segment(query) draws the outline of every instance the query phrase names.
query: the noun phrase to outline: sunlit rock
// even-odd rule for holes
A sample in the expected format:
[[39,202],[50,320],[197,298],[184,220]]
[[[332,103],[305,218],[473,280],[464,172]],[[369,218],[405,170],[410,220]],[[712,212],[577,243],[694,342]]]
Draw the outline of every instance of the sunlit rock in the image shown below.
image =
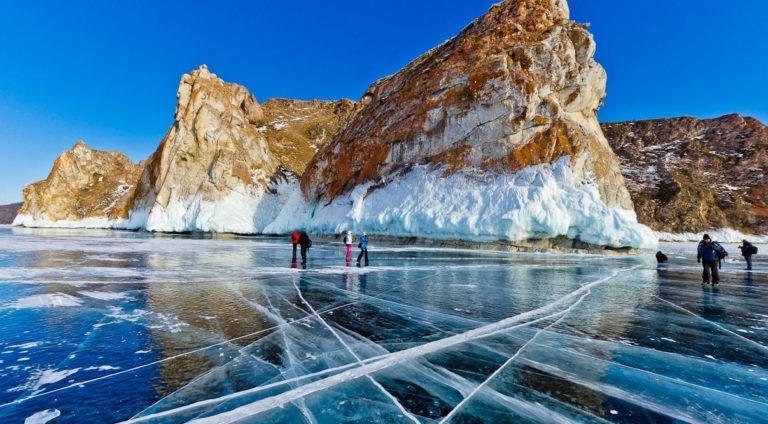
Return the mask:
[[634,202],[639,221],[657,231],[672,233],[693,233],[710,232],[714,229],[728,228],[738,230],[746,234],[768,234],[768,127],[755,119],[734,114],[712,119],[701,120],[687,117],[601,124],[609,141],[621,159],[622,169]]
[[[594,61],[595,42],[585,26],[569,21],[566,1],[550,0],[518,0],[499,3],[453,38],[413,61],[400,72],[375,82],[362,97],[363,108],[311,161],[301,181],[307,200],[334,208],[325,222],[316,222],[324,211],[312,209],[313,224],[323,231],[336,230],[344,226],[392,229],[399,235],[416,235],[427,230],[430,237],[446,237],[496,239],[540,238],[561,235],[614,245],[652,244],[654,238],[646,227],[638,225],[617,159],[602,133],[595,114],[605,94],[606,72]],[[538,169],[556,192],[570,193],[567,199],[542,200],[548,191],[539,189],[535,178],[529,191],[495,184],[507,184],[510,176],[528,169]],[[436,185],[413,182],[407,204],[388,203],[388,190],[401,191],[400,185],[415,169]],[[458,199],[450,195],[454,186],[475,194],[472,208],[457,206],[467,198]],[[561,214],[548,214],[553,204],[578,208]],[[331,216],[341,214],[347,203],[346,220],[334,228]],[[439,197],[426,187],[440,187],[450,191]],[[585,202],[582,196],[593,198],[592,192],[598,193],[598,202]],[[597,239],[590,233],[613,232]],[[578,205],[591,204],[592,210],[584,211]],[[510,200],[496,206],[499,196]],[[375,195],[377,202],[365,201]]]
[[135,188],[142,165],[133,163],[128,157],[117,151],[108,152],[91,149],[81,140],[76,143],[71,150],[64,152],[57,158],[47,179],[28,185],[24,190],[24,202],[13,222],[14,225],[22,225],[30,227],[86,227],[107,228],[117,225],[127,226],[129,199]]

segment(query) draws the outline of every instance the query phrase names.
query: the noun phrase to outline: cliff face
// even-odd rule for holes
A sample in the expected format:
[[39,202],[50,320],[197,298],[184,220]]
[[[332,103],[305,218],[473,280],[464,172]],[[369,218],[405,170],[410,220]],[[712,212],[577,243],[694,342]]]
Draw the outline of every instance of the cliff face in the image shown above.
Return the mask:
[[[348,228],[364,228],[393,235],[420,235],[433,238],[500,240],[547,239],[561,237],[612,246],[648,246],[653,237],[647,228],[637,224],[618,160],[603,135],[594,113],[604,98],[606,73],[594,60],[595,43],[585,27],[569,20],[567,3],[560,0],[508,0],[494,6],[455,37],[418,58],[398,73],[375,82],[363,96],[361,109],[309,163],[300,183],[310,205],[304,219],[320,231],[333,232]],[[290,220],[280,218],[268,228],[276,232],[288,230]]]
[[688,117],[601,124],[606,136],[620,158],[622,169],[634,202],[639,221],[655,230],[674,233],[706,231],[721,228],[733,228],[748,234],[768,234],[768,127],[754,119],[737,115],[728,115],[715,119],[700,120]]
[[19,209],[22,207],[23,203],[14,203],[12,204],[0,205],[0,224],[6,225],[12,223],[16,216]]
[[261,106],[243,86],[226,83],[203,67],[182,77],[177,94],[178,101],[174,123],[149,159],[136,166],[119,152],[102,152],[91,150],[81,141],[57,160],[48,178],[25,188],[24,203],[14,224],[26,226],[142,228],[155,231],[212,231],[257,232],[276,212],[314,154],[359,107],[350,100],[331,101],[270,100]]
[[273,218],[288,193],[279,186],[290,185],[303,171],[306,162],[337,128],[347,115],[354,110],[354,103],[348,101],[326,102],[274,101],[263,108],[243,86],[226,83],[203,67],[183,77],[177,93],[178,101],[174,123],[157,150],[148,160],[135,195],[132,216],[133,222],[143,222],[143,227],[152,231],[217,231],[251,233],[259,232]]
[[109,223],[125,220],[128,216],[129,205],[127,200],[135,188],[142,165],[133,163],[128,157],[117,151],[107,152],[90,149],[83,141],[78,141],[71,150],[63,153],[57,158],[47,179],[27,186],[24,190],[24,202],[14,221],[14,225],[37,226],[77,226],[110,227]]
[[516,0],[501,2],[454,38],[420,57],[396,74],[376,82],[366,91],[361,112],[310,163],[301,185],[310,199],[330,200],[368,181],[381,181],[417,163],[444,168],[446,176],[460,170],[475,169],[497,173],[512,173],[531,166],[552,163],[564,156],[570,156],[570,167],[577,179],[595,182],[607,206],[628,209],[633,208],[616,159],[603,136],[595,115],[604,95],[606,75],[593,58],[595,43],[585,27],[569,21],[567,3],[556,0]]
[[507,0],[493,7],[454,38],[423,55],[396,74],[373,83],[360,101],[316,102],[273,100],[260,105],[244,87],[222,81],[203,67],[181,78],[175,121],[155,152],[146,162],[136,185],[121,198],[119,226],[157,231],[211,231],[245,233],[283,233],[300,226],[310,231],[330,233],[351,229],[395,236],[482,240],[570,239],[599,245],[644,247],[655,242],[648,228],[637,224],[617,159],[601,132],[595,113],[604,96],[605,72],[593,59],[595,44],[585,27],[569,20],[565,0]]

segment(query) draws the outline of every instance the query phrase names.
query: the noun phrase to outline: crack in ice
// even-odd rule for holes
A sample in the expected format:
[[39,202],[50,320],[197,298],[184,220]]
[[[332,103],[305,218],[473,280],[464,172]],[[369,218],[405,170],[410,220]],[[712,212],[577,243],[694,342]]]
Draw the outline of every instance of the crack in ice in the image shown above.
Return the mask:
[[[584,285],[552,302],[535,309],[507,318],[503,320],[448,337],[411,348],[361,361],[365,365],[355,367],[352,363],[336,369],[344,371],[305,385],[234,409],[214,416],[201,418],[193,421],[199,423],[229,423],[244,419],[265,411],[280,407],[287,403],[314,393],[397,365],[403,361],[419,357],[462,343],[484,337],[502,330],[526,325],[542,319],[541,315],[547,314],[543,319],[561,315],[563,311],[548,312],[561,307],[571,308],[573,299],[577,302],[594,287],[609,281],[621,273],[636,270],[638,266],[627,269],[620,269],[605,277]],[[214,399],[209,399],[174,409],[125,422],[139,422],[173,414],[201,406],[256,393],[266,389],[262,386]],[[281,382],[270,385],[270,388],[287,383]],[[332,372],[336,370],[326,370],[322,373]],[[308,375],[303,378],[313,377]]]

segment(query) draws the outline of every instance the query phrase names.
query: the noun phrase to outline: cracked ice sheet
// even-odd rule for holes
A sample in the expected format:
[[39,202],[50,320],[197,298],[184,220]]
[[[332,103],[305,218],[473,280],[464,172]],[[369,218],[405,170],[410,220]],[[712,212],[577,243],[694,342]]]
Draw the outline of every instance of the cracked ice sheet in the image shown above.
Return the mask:
[[[747,423],[765,414],[766,374],[765,266],[758,261],[752,275],[728,267],[720,292],[697,285],[700,269],[686,246],[671,256],[671,267],[659,270],[651,257],[610,257],[586,255],[544,255],[446,249],[373,246],[371,267],[345,267],[340,246],[315,242],[307,270],[291,269],[287,243],[266,238],[217,240],[175,238],[131,239],[128,248],[115,239],[81,236],[73,243],[41,240],[39,253],[26,242],[4,251],[0,266],[14,268],[20,284],[0,285],[0,304],[7,306],[26,297],[63,292],[83,303],[65,308],[7,308],[0,310],[4,327],[0,372],[14,381],[1,389],[35,383],[33,368],[58,373],[80,368],[80,372],[38,388],[42,393],[1,393],[0,417],[18,407],[21,419],[56,406],[66,423],[76,409],[81,422],[134,420],[153,422],[193,420],[236,421],[234,411],[245,411],[243,422],[272,419],[278,422],[336,422],[340,421],[439,422],[452,413],[451,423],[466,419],[593,422],[638,419],[718,422],[719,416]],[[77,410],[96,395],[102,410]],[[28,334],[9,324],[23,321]],[[108,364],[102,360],[104,347],[111,349]],[[66,271],[66,281],[56,281],[55,274]],[[139,245],[135,257],[126,251]]]

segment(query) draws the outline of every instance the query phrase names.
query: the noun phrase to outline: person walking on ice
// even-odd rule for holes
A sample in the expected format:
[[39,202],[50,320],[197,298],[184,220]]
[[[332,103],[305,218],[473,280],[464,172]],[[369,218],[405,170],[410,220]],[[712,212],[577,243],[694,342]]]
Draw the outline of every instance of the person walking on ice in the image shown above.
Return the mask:
[[303,229],[300,233],[299,240],[301,259],[301,264],[306,266],[307,260],[307,250],[312,246],[312,242],[307,233]]
[[363,234],[360,238],[360,242],[359,242],[358,246],[361,250],[359,255],[357,259],[357,266],[360,266],[360,261],[364,254],[365,258],[365,266],[369,266],[368,249],[368,238],[366,232],[363,232]]
[[747,266],[746,270],[752,270],[752,255],[757,253],[757,247],[756,247],[750,243],[744,238],[742,245],[738,246],[742,253],[742,256],[746,259]]
[[711,275],[711,284],[716,285],[720,282],[718,268],[718,264],[721,258],[727,255],[724,248],[718,243],[712,240],[708,234],[704,234],[702,240],[698,245],[697,250],[697,262],[702,263],[703,267],[702,280],[702,284],[710,284],[710,273]]
[[292,255],[292,259],[294,262],[297,258],[297,246],[299,242],[299,234],[298,230],[293,230],[293,231],[290,238],[292,245],[293,251]]

